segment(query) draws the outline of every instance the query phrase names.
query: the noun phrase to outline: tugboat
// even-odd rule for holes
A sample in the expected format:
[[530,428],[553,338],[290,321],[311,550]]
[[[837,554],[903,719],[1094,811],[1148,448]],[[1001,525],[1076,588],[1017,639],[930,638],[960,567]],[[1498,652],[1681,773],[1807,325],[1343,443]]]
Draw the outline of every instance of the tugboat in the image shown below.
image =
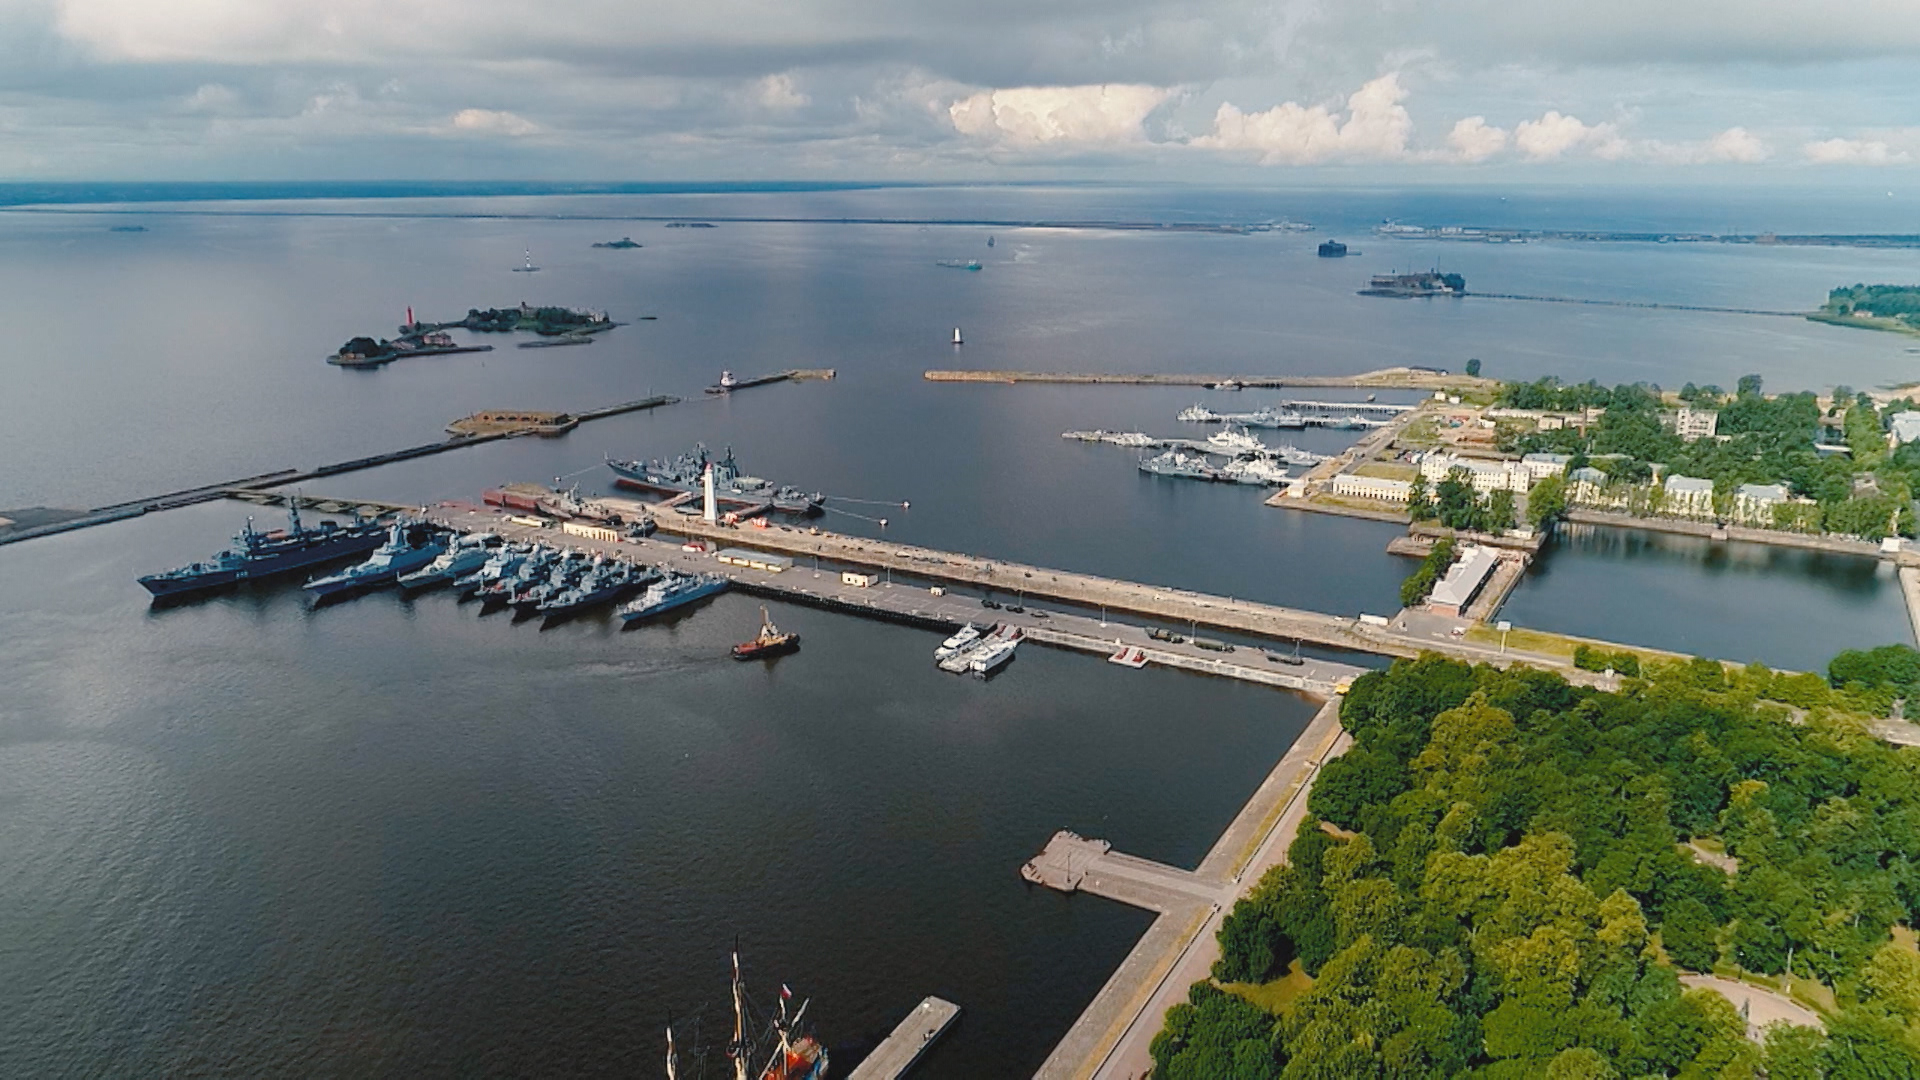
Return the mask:
[[249,580],[257,580],[368,552],[379,546],[387,531],[382,524],[357,519],[345,526],[329,520],[311,528],[302,524],[296,499],[290,499],[288,529],[265,532],[254,530],[251,517],[234,540],[235,547],[218,553],[210,560],[137,579],[156,601],[172,600]]
[[798,651],[801,637],[795,633],[782,633],[772,622],[764,605],[762,609],[763,624],[757,637],[750,641],[734,645],[730,654],[737,660],[746,661],[774,657]]

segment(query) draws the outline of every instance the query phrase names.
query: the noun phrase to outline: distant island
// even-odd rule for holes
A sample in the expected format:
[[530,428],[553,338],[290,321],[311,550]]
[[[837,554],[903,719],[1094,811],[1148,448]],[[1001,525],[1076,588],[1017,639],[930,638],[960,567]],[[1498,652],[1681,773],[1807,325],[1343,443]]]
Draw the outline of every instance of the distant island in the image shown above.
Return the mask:
[[455,327],[479,333],[503,333],[528,330],[547,340],[535,344],[588,344],[594,335],[618,326],[606,312],[555,306],[536,306],[524,304],[512,308],[470,309],[462,320],[434,323],[412,321],[412,310],[408,309],[409,321],[399,327],[400,335],[390,341],[361,335],[351,339],[326,361],[340,367],[366,368],[377,367],[403,357],[491,351],[492,345],[461,345],[444,331]]
[[666,223],[665,227],[670,228],[693,228],[710,229],[718,227],[712,223],[704,222],[693,222],[675,221]]
[[594,249],[614,249],[623,250],[640,248],[644,246],[628,237],[624,237],[619,240],[607,242],[597,242],[591,245]]
[[1369,287],[1360,291],[1360,295],[1394,297],[1462,296],[1466,294],[1466,282],[1461,274],[1428,271],[1409,274],[1376,275],[1371,278]]
[[1920,286],[1874,285],[1858,284],[1831,290],[1825,305],[1807,317],[1812,320],[1836,325],[1920,335]]
[[142,225],[116,225],[109,228],[109,232],[122,233],[143,233],[147,231],[146,227]]

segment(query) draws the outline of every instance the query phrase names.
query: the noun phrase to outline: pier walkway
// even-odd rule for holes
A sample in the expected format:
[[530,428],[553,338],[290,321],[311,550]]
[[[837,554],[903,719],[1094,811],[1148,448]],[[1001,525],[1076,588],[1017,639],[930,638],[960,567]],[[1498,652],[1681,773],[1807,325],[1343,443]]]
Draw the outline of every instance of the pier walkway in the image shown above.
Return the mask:
[[1134,1079],[1151,1070],[1150,1044],[1168,1007],[1185,1000],[1189,985],[1206,977],[1219,954],[1217,932],[1232,904],[1284,858],[1306,810],[1305,793],[1320,767],[1351,743],[1338,724],[1339,697],[1323,706],[1197,868],[1189,872],[1114,852],[1106,841],[1087,839],[1063,830],[1020,872],[1027,880],[1066,892],[1083,891],[1160,913],[1156,919],[1035,1075],[1040,1080]]
[[1247,388],[1340,388],[1429,390],[1498,389],[1498,380],[1449,373],[1436,369],[1396,367],[1343,376],[1195,374],[1191,373],[1090,373],[993,370],[928,370],[923,376],[927,381],[958,383],[1044,383],[1089,385],[1209,386],[1234,383]]
[[912,1067],[939,1036],[944,1033],[959,1016],[961,1007],[938,997],[928,996],[894,1028],[888,1037],[849,1074],[851,1080],[896,1080]]
[[[1204,626],[1287,642],[1298,641],[1346,650],[1411,657],[1420,651],[1358,631],[1355,619],[1179,589],[965,555],[849,535],[790,527],[742,528],[708,524],[696,516],[669,512],[654,515],[661,531],[731,546],[758,548],[802,559],[821,559],[958,585],[1007,597],[1045,598],[1092,610],[1132,613],[1189,631]],[[650,504],[610,497],[598,501],[632,517],[651,512]]]
[[[1323,698],[1338,692],[1368,669],[1321,658],[1303,657],[1298,665],[1268,658],[1281,655],[1248,646],[1236,646],[1231,653],[1207,649],[1188,641],[1175,643],[1151,639],[1146,628],[1079,613],[1028,608],[1019,612],[983,608],[975,597],[932,592],[926,585],[882,580],[865,586],[848,583],[841,575],[844,568],[865,570],[872,564],[851,560],[797,566],[783,571],[760,570],[718,562],[711,553],[685,551],[663,519],[656,537],[643,541],[596,540],[514,522],[512,510],[445,503],[428,511],[430,521],[463,532],[490,531],[515,539],[553,543],[689,573],[720,573],[743,592],[819,608],[949,632],[967,623],[1001,622],[1019,628],[1029,641],[1108,657],[1123,646],[1143,649],[1150,664],[1262,684]],[[727,530],[724,546],[742,546],[774,530]]]

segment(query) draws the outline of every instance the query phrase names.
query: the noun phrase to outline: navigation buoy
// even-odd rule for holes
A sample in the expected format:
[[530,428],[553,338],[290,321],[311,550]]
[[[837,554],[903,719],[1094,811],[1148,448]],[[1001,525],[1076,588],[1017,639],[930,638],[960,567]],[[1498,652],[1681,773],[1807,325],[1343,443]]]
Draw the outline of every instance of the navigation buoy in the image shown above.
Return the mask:
[[955,346],[961,346],[963,343],[962,333],[960,328],[956,326],[953,331],[952,344]]

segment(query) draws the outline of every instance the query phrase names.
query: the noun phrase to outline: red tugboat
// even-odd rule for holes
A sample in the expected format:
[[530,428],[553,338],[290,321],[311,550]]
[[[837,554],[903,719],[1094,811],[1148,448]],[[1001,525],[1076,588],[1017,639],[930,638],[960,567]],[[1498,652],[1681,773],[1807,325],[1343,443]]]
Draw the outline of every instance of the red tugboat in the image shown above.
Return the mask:
[[734,645],[731,650],[734,659],[744,661],[774,657],[798,651],[801,637],[795,633],[782,633],[771,621],[764,605],[762,609],[763,624],[758,635],[754,640]]

